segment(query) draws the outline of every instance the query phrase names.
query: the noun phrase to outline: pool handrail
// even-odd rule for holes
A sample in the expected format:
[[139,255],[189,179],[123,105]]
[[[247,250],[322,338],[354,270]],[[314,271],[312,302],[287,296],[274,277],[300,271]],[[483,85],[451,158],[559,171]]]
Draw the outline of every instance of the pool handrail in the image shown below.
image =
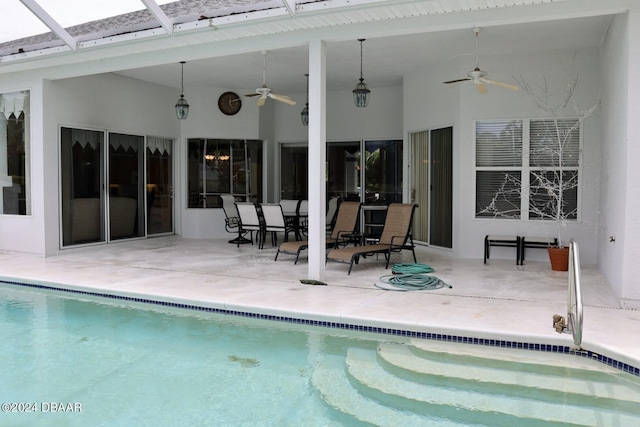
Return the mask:
[[567,331],[572,333],[575,346],[580,349],[582,341],[583,321],[583,309],[581,293],[580,268],[580,264],[578,244],[571,238],[569,246],[568,291],[567,322]]

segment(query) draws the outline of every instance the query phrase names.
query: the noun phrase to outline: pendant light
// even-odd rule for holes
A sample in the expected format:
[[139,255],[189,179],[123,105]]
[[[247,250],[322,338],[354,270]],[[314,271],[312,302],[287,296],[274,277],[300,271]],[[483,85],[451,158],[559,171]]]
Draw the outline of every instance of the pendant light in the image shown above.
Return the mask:
[[362,43],[367,39],[357,39],[360,43],[360,49],[361,53],[360,58],[360,78],[354,90],[352,91],[356,107],[367,107],[371,91],[368,89],[367,85],[364,81],[362,69]]
[[184,67],[185,61],[180,61],[181,67],[181,94],[178,100],[175,105],[176,114],[178,119],[181,120],[187,119],[189,111],[189,105],[184,96]]
[[305,106],[301,112],[301,117],[302,123],[304,126],[308,126],[309,117],[308,116],[309,112],[308,107],[308,90],[309,82],[308,78],[309,74],[305,74],[305,75],[307,79],[307,100]]

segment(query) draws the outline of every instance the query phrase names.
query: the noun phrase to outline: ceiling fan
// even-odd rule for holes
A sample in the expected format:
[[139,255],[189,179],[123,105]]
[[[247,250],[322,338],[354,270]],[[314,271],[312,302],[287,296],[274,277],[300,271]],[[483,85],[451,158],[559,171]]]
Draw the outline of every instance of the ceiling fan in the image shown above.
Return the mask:
[[263,82],[262,86],[256,89],[254,93],[250,94],[246,94],[247,97],[259,96],[257,104],[259,107],[265,104],[267,98],[270,98],[279,101],[283,102],[290,105],[295,105],[296,101],[287,96],[278,94],[272,93],[272,89],[266,85],[266,57],[269,51],[262,51],[263,57]]
[[481,95],[488,92],[485,83],[501,87],[512,90],[519,90],[518,86],[513,85],[508,83],[491,80],[487,78],[488,74],[487,72],[479,68],[479,48],[478,35],[482,28],[480,27],[474,27],[473,30],[475,34],[476,52],[476,66],[474,70],[468,72],[466,78],[459,79],[443,82],[444,84],[448,84],[466,81],[471,81],[475,84],[476,88]]

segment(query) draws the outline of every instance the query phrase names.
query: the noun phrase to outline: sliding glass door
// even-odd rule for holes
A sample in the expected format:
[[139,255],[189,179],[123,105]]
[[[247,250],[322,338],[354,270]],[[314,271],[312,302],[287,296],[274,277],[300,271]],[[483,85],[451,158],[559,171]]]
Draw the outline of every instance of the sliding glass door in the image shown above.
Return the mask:
[[171,139],[152,137],[147,137],[146,160],[146,195],[147,217],[147,235],[173,233],[173,205],[172,162],[173,142]]
[[[365,204],[382,205],[402,201],[402,140],[371,140],[359,141],[333,141],[327,143],[327,161],[325,174],[327,198],[339,196],[344,200],[362,200]],[[281,199],[308,199],[308,151],[306,145],[294,144],[284,144],[281,146],[280,161],[281,165],[280,172]]]
[[92,130],[61,128],[61,191],[62,245],[67,246],[79,244],[101,242],[106,241],[106,235],[104,227],[104,209],[106,205],[104,187],[104,150],[105,132]]
[[109,167],[108,180],[109,234],[110,240],[114,240],[135,237],[140,237],[144,235],[145,228],[144,203],[144,175],[143,171],[144,161],[143,152],[144,137],[135,135],[128,135],[116,133],[109,133]]
[[164,138],[148,138],[146,149],[144,136],[83,129],[61,128],[61,176],[61,238],[63,247],[84,244],[143,237],[149,235],[173,232],[172,140]]
[[452,173],[453,163],[452,149],[453,139],[453,127],[444,128],[412,133],[410,137],[412,146],[412,176],[411,201],[419,205],[414,216],[414,239],[436,246],[444,248],[452,248],[452,240],[453,216],[452,211],[453,193]]

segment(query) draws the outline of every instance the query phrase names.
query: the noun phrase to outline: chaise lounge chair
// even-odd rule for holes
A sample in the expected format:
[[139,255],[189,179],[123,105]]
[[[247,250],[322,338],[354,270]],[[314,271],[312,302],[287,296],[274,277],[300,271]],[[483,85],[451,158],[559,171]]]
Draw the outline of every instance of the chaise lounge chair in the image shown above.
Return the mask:
[[413,255],[414,263],[417,262],[414,249],[414,245],[412,237],[412,224],[414,212],[417,205],[411,204],[391,203],[388,208],[386,219],[383,228],[382,233],[378,242],[374,244],[352,247],[348,247],[333,249],[327,255],[327,260],[346,263],[350,264],[348,274],[351,272],[354,262],[357,264],[361,256],[363,257],[379,253],[384,253],[386,260],[386,264],[385,268],[388,268],[391,255],[392,252],[398,252],[402,250],[411,250]]
[[[356,226],[361,205],[361,202],[342,202],[339,207],[337,212],[335,224],[331,233],[326,239],[326,248],[335,248],[342,244],[347,243],[349,239],[344,236],[354,233]],[[283,242],[278,248],[274,261],[276,261],[281,252],[297,256],[294,263],[297,264],[301,251],[308,248],[308,241],[293,241],[289,242]]]

